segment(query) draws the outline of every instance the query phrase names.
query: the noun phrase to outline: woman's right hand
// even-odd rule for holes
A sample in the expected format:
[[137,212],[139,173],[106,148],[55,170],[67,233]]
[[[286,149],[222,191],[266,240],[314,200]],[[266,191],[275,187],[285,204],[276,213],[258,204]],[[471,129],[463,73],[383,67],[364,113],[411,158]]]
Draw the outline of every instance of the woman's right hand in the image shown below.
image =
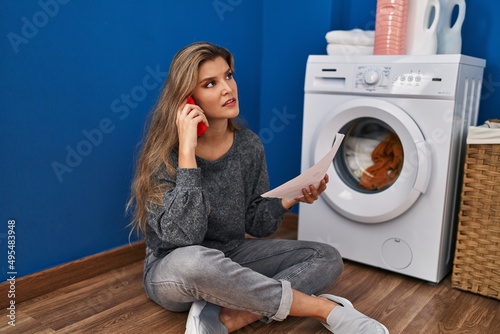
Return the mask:
[[192,104],[188,104],[186,98],[186,103],[181,105],[178,110],[177,113],[176,123],[177,127],[179,142],[179,168],[196,168],[195,151],[197,144],[197,131],[198,123],[201,122],[208,126],[208,122],[203,111],[199,106]]

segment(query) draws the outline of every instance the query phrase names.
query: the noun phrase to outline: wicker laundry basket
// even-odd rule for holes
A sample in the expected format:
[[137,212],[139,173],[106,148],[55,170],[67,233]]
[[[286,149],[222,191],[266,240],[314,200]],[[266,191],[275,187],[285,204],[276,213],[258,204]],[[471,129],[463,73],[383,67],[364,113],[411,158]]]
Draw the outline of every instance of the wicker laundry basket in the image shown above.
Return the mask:
[[455,254],[452,275],[452,287],[490,297],[500,299],[500,144],[471,144],[468,140],[460,211]]

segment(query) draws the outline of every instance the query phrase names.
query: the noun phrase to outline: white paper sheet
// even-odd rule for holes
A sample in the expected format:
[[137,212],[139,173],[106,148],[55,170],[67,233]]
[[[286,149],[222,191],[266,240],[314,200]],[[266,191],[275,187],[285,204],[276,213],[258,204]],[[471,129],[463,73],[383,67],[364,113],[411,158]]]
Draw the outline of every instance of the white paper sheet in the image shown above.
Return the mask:
[[318,188],[321,180],[323,179],[334,157],[337,152],[345,135],[337,133],[335,137],[335,140],[333,145],[329,152],[316,164],[298,176],[276,188],[261,195],[263,197],[275,197],[290,200],[303,196],[302,191],[303,188],[309,189],[310,184]]

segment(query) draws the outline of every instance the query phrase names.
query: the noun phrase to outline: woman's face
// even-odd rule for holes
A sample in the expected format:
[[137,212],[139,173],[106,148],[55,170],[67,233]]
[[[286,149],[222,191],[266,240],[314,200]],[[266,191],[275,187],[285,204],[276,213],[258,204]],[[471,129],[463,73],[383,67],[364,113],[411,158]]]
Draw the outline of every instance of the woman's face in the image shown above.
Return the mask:
[[208,121],[219,119],[227,119],[236,117],[239,113],[239,105],[237,97],[237,85],[233,77],[232,71],[227,63],[221,56],[213,60],[205,61],[200,67],[198,75],[199,80],[193,95],[195,101],[204,111]]

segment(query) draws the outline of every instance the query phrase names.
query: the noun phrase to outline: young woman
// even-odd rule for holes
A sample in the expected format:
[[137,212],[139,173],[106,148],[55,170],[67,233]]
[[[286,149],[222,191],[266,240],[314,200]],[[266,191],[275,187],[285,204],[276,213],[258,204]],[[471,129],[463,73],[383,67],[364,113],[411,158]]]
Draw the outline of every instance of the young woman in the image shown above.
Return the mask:
[[[313,186],[303,190],[303,197],[288,201],[277,198],[264,198],[260,195],[268,190],[269,184],[263,147],[257,135],[237,124],[235,119],[240,114],[237,87],[233,74],[233,58],[230,51],[210,43],[200,42],[189,45],[178,52],[172,61],[167,79],[158,102],[154,109],[138,161],[129,205],[134,207],[134,225],[144,235],[147,248],[144,272],[144,286],[148,297],[168,310],[177,312],[190,310],[185,333],[225,333],[232,332],[255,321],[282,321],[288,316],[313,317],[322,322],[326,328],[337,334],[370,333],[388,333],[384,326],[356,311],[348,300],[331,295],[313,296],[333,283],[343,270],[342,258],[335,248],[322,243],[292,240],[268,240],[244,237],[246,233],[256,237],[267,237],[277,229],[285,212],[298,202],[313,203],[326,188],[328,176],[324,177],[317,189]],[[208,128],[201,138],[197,136],[198,123],[204,123]],[[187,103],[189,95],[193,97],[196,105]]]

